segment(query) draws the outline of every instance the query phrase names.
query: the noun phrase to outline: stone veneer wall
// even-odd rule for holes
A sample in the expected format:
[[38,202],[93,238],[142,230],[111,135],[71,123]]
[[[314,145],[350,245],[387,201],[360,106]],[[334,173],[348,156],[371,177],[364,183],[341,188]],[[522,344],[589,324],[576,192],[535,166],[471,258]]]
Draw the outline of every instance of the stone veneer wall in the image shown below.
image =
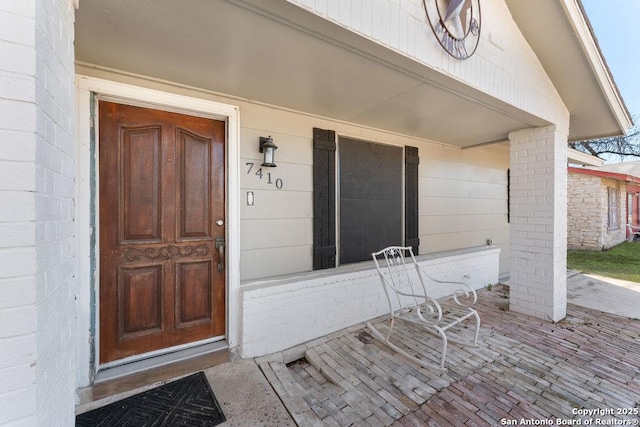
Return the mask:
[[[578,249],[601,250],[610,248],[624,241],[626,237],[625,221],[626,221],[625,183],[614,179],[606,179],[596,176],[578,173],[569,173],[568,186],[568,232],[567,245],[569,249]],[[620,223],[619,228],[608,229],[608,187],[619,188]]]
[[602,179],[602,193],[607,201],[607,188],[610,187],[618,188],[618,192],[619,200],[618,199],[619,212],[618,227],[611,229],[608,228],[608,221],[607,210],[605,210],[605,214],[603,220],[603,226],[604,244],[603,249],[607,249],[615,246],[625,241],[626,239],[626,184],[627,183],[611,179]]
[[602,249],[604,242],[602,238],[602,217],[606,219],[607,209],[602,190],[602,178],[595,176],[569,172],[568,185],[568,235],[567,244],[569,249]]

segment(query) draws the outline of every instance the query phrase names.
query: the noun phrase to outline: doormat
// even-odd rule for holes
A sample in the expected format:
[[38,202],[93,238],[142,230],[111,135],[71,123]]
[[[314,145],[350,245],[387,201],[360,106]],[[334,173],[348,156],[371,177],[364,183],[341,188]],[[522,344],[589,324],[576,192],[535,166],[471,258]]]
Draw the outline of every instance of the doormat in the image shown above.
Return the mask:
[[226,419],[211,389],[204,372],[198,372],[187,377],[132,396],[105,406],[76,416],[76,427],[116,427],[133,426],[138,427],[149,426],[215,426],[227,420]]

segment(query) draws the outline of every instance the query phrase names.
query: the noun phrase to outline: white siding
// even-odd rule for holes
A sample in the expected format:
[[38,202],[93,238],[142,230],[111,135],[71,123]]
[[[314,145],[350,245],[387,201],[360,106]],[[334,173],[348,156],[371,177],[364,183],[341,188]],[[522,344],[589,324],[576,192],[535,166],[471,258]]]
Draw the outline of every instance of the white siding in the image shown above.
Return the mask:
[[[242,251],[241,272],[243,281],[312,270],[313,219],[312,188],[312,127],[334,130],[340,135],[377,142],[418,147],[421,161],[419,169],[419,232],[421,241],[420,254],[485,245],[489,238],[503,250],[500,270],[503,275],[508,269],[507,176],[510,155],[504,145],[467,150],[445,147],[423,141],[343,123],[255,105],[242,105],[241,153],[242,157],[241,174]],[[263,178],[254,175],[261,161],[257,150],[259,137],[271,135],[279,148],[276,152],[276,168],[262,168]],[[283,186],[281,190],[276,189],[274,184],[268,184],[267,173],[271,173],[271,182],[282,178]],[[255,200],[254,206],[247,206],[247,191],[253,191]],[[253,122],[269,119],[271,123],[261,130]],[[255,163],[250,174],[249,169],[247,162]]]
[[[241,278],[243,282],[312,270],[313,232],[312,127],[335,130],[336,134],[369,141],[418,147],[421,164],[419,168],[419,230],[421,242],[420,253],[428,253],[486,245],[489,238],[501,249],[500,274],[504,275],[508,270],[508,253],[509,226],[507,219],[507,170],[509,166],[509,152],[506,146],[498,145],[462,150],[386,132],[285,110],[212,95],[194,90],[180,90],[179,93],[240,106],[241,119],[240,144]],[[258,148],[260,136],[271,136],[278,147],[276,151],[276,168],[262,168],[262,178],[256,174],[262,160]],[[80,68],[79,73],[175,92],[177,88],[139,79],[124,78],[116,74]],[[254,192],[254,206],[247,206],[248,191]],[[276,179],[282,179],[282,189],[277,189],[275,185]],[[442,226],[433,227],[439,219]],[[253,164],[250,174],[248,162]]]
[[507,147],[498,146],[482,150],[478,149],[455,152],[425,148],[421,150],[420,177],[419,211],[420,215],[419,228],[421,242],[420,253],[431,253],[439,251],[485,245],[489,239],[501,249],[500,270],[501,276],[507,275],[509,267],[509,239],[507,179],[507,170],[509,166],[509,155]]

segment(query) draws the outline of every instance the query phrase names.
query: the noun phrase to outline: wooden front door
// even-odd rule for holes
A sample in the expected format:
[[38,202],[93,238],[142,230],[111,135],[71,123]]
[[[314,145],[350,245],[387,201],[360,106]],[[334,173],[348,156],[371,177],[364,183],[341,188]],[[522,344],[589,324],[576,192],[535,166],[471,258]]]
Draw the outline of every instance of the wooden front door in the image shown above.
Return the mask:
[[225,279],[224,262],[225,213],[224,172],[225,122],[109,102],[99,101],[100,307],[100,364],[143,353],[210,338],[225,336]]

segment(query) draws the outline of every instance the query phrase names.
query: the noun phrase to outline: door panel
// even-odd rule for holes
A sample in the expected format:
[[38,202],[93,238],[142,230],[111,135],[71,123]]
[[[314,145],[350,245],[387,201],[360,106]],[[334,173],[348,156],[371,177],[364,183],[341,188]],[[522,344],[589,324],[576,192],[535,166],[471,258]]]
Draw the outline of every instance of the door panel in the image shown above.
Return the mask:
[[180,229],[178,235],[183,239],[211,237],[212,219],[209,209],[212,181],[210,153],[210,141],[189,134],[179,129],[178,136],[181,158],[179,177],[181,185],[180,197]]
[[154,127],[132,128],[121,128],[120,140],[122,144],[120,154],[123,168],[118,168],[118,182],[122,184],[121,193],[123,208],[122,213],[123,235],[120,241],[129,242],[137,240],[160,241],[161,235],[161,214],[159,176],[162,172],[160,159],[161,153],[160,141],[161,129],[158,125]]
[[[183,327],[192,322],[205,321],[211,321],[211,310],[210,305],[212,290],[210,285],[212,273],[212,263],[208,261],[203,262],[187,263],[178,263],[177,284],[178,294],[179,298],[176,305],[176,320],[179,327]],[[206,295],[208,298],[198,298],[199,295]]]
[[119,309],[123,314],[120,335],[128,339],[134,334],[156,333],[160,331],[161,323],[160,309],[162,302],[161,296],[162,274],[162,265],[135,268],[121,268],[118,283],[119,292],[122,296]]
[[224,238],[225,227],[215,224],[219,219],[225,222],[224,166],[225,122],[101,101],[99,105],[100,149],[99,153],[100,207],[100,364],[139,354],[214,337],[224,336],[225,330],[225,271],[217,267],[225,264],[215,246],[215,238]]

